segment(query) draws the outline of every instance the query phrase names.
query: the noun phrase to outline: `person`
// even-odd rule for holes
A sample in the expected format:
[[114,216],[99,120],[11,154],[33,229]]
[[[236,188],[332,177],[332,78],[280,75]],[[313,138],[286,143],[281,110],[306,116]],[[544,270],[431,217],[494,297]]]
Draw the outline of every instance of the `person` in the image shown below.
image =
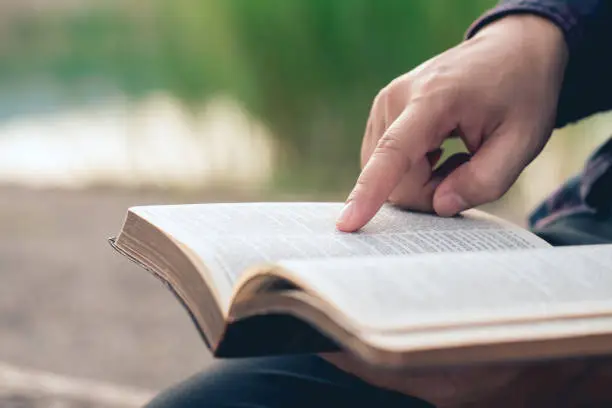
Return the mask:
[[[465,41],[390,82],[374,100],[362,144],[362,171],[337,222],[338,230],[356,231],[368,222],[386,201],[405,207],[450,216],[469,208],[495,200],[504,194],[545,145],[554,128],[612,108],[612,2],[608,0],[504,0],[476,21],[468,30]],[[147,407],[258,407],[267,408],[346,407],[595,407],[612,406],[612,357],[513,365],[470,367],[408,373],[404,375],[377,372],[342,353],[318,356],[310,355],[244,359],[218,362],[217,366],[157,396]],[[535,211],[530,220],[533,230],[556,246],[612,242],[612,142],[608,141],[594,153],[582,171]],[[469,152],[453,156],[434,170],[443,141],[450,137],[460,137]]]

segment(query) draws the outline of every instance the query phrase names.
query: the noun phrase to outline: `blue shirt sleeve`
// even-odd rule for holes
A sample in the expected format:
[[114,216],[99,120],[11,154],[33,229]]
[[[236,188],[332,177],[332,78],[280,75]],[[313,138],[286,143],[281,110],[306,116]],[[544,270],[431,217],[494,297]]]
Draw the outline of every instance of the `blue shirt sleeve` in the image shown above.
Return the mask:
[[563,32],[568,46],[570,56],[559,101],[556,126],[560,127],[588,116],[592,114],[612,109],[612,0],[501,0],[498,6],[487,12],[471,26],[465,37],[470,38],[482,27],[507,15],[526,13],[534,14],[548,19],[559,26]]

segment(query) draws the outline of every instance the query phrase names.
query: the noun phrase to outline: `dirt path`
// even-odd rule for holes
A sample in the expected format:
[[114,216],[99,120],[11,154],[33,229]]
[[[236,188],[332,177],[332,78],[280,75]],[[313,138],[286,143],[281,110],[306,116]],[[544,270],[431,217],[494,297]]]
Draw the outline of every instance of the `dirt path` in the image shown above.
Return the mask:
[[[104,240],[117,232],[127,207],[147,203],[194,202],[211,200],[211,195],[183,196],[160,192],[130,192],[121,190],[63,191],[36,191],[13,188],[0,188],[0,313],[0,361],[30,368],[155,390],[168,385],[204,368],[210,361],[209,355],[187,316],[176,301],[156,280],[112,251]],[[249,198],[216,192],[212,197],[216,200],[240,200]]]

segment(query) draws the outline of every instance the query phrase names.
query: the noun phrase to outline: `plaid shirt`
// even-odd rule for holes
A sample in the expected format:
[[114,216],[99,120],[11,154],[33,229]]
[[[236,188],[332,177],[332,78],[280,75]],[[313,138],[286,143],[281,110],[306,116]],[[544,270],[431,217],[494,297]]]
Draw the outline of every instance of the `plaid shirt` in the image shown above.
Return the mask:
[[[560,27],[565,36],[570,56],[559,101],[556,126],[561,127],[596,113],[612,109],[612,0],[503,0],[493,9],[487,12],[471,26],[465,37],[470,38],[482,27],[507,15],[526,13],[538,15],[548,19]],[[531,227],[539,228],[562,216],[578,213],[607,214],[612,208],[612,138],[593,154],[586,164],[583,172],[570,180],[555,192],[552,196],[536,209],[530,218]]]

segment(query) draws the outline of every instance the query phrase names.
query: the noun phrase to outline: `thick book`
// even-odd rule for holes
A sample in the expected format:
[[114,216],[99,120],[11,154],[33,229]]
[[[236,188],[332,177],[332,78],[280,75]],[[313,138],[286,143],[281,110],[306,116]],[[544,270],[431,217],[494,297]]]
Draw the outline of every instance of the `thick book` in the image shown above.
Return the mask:
[[529,231],[474,209],[453,218],[410,212],[386,206],[358,233],[342,233],[335,229],[335,220],[342,207],[342,203],[246,203],[145,206],[130,208],[119,235],[111,241],[115,249],[161,279],[184,305],[215,357],[235,357],[326,352],[344,350],[373,365],[394,368],[542,359],[605,354],[612,352],[612,245],[553,247]]

